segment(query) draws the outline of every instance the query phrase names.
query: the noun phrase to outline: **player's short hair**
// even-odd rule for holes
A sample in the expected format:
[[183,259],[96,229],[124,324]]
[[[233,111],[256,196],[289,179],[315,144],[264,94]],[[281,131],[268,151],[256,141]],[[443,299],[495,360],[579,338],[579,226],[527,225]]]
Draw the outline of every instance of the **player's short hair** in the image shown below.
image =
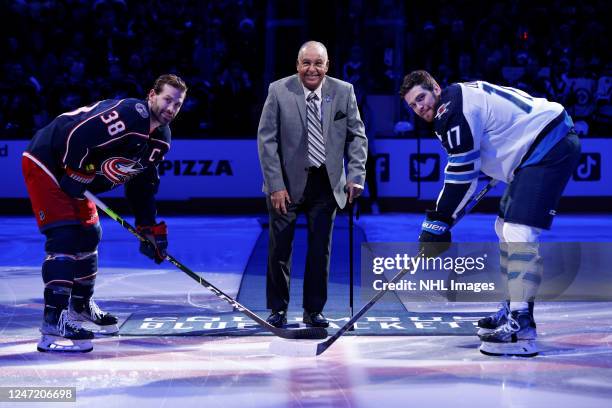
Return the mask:
[[416,70],[406,75],[403,80],[399,93],[402,98],[414,87],[420,85],[425,89],[433,92],[434,86],[438,85],[434,78],[427,71],[423,70]]
[[176,75],[172,74],[165,74],[160,76],[155,80],[154,84],[153,89],[156,94],[160,94],[163,90],[163,86],[166,84],[175,88],[185,93],[188,89],[185,83],[181,78]]

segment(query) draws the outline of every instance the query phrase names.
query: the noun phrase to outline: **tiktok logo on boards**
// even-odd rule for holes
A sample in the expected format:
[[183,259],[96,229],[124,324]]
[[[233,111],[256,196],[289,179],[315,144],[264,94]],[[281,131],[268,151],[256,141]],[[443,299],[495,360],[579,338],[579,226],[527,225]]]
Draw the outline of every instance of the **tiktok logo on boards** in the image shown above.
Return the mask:
[[601,179],[601,153],[582,153],[579,163],[573,175],[573,179],[576,181],[597,181]]

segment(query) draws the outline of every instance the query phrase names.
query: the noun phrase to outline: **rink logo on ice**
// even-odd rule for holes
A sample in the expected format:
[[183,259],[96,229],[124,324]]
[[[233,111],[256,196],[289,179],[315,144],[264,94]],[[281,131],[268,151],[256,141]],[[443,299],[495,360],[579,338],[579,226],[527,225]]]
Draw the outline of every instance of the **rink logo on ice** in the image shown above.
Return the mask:
[[[134,313],[121,328],[120,335],[182,335],[186,336],[205,335],[241,336],[245,335],[270,335],[270,333],[260,327],[247,317],[237,313],[220,315],[195,315],[179,313],[174,314],[152,313]],[[484,314],[473,312],[459,312],[453,313],[439,312],[409,313],[403,311],[396,313],[387,311],[385,315],[369,316],[365,317],[355,324],[355,329],[359,334],[372,335],[473,335],[477,321]],[[326,314],[330,322],[330,329],[340,329],[350,318],[343,313],[331,311]],[[302,323],[302,312],[290,312],[288,316],[288,324],[296,327]]]
[[410,164],[410,180],[415,182],[418,181],[440,181],[440,157],[438,154],[424,153],[419,154],[411,154],[409,158]]
[[177,176],[223,176],[221,175],[233,176],[233,170],[229,160],[163,160],[159,165],[158,169],[161,176],[167,175],[167,173]]
[[599,181],[601,178],[601,153],[582,153],[579,163],[573,175],[573,179],[577,181]]

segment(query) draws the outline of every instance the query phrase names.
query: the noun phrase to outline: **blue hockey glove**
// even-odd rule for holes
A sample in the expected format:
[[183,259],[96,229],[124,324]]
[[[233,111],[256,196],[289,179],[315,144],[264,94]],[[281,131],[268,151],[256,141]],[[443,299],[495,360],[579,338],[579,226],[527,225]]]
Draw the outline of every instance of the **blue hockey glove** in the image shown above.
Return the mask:
[[427,210],[426,217],[422,224],[422,229],[419,236],[420,248],[426,257],[435,257],[449,249],[451,240],[450,226],[452,225],[452,219],[443,215],[436,211]]
[[137,226],[137,231],[151,242],[154,246],[154,248],[143,242],[140,243],[140,252],[152,259],[158,264],[159,264],[165,259],[167,254],[166,251],[168,246],[167,231],[167,227],[164,221],[152,226]]

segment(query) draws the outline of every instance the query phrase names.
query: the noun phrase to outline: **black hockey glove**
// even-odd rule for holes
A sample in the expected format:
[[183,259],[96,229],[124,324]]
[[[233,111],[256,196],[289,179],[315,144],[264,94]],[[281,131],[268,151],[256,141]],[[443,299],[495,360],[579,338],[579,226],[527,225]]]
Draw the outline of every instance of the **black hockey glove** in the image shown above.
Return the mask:
[[154,248],[143,242],[140,243],[140,252],[152,259],[159,265],[166,257],[166,251],[168,246],[167,233],[167,227],[164,221],[152,226],[137,226],[137,231],[151,242],[154,246]]
[[422,224],[422,229],[419,236],[420,250],[423,251],[425,257],[435,257],[449,249],[451,240],[450,226],[452,225],[452,219],[448,218],[436,211],[427,210],[426,217]]
[[66,174],[61,177],[60,182],[60,188],[68,195],[73,198],[80,199],[84,199],[84,193],[88,185],[92,182],[95,177],[95,173],[85,173],[66,168]]

